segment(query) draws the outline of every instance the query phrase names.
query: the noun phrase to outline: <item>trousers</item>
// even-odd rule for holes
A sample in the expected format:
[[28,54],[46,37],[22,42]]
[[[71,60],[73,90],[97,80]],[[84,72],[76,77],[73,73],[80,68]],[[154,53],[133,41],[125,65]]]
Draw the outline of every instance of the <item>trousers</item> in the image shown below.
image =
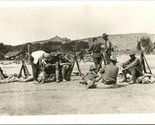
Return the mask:
[[138,77],[142,76],[143,74],[144,73],[135,66],[133,67],[128,69],[129,74],[131,74],[133,82],[134,81],[136,81]]
[[37,81],[38,75],[40,71],[39,64],[35,64],[33,63],[34,59],[31,55],[30,57],[30,61],[32,69],[33,79]]

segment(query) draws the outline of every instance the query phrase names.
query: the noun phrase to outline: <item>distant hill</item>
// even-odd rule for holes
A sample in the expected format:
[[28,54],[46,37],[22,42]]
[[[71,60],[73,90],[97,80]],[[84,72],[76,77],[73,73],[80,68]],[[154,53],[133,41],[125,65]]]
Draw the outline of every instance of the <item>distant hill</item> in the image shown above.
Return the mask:
[[[155,41],[155,34],[139,33],[130,33],[126,34],[111,34],[109,35],[109,39],[111,42],[113,47],[117,49],[118,50],[135,50],[136,48],[136,44],[140,39],[140,38],[144,36],[144,37],[146,36],[150,37],[152,42],[154,43]],[[46,40],[42,40],[31,42],[33,44],[39,43],[42,44],[50,42],[61,42],[62,44],[67,43],[72,41],[74,40],[71,40],[65,37],[66,38],[62,38],[58,36],[56,36],[54,37]],[[92,44],[91,38],[92,39],[93,37],[97,37],[99,41],[104,42],[104,41],[101,36],[94,36],[92,37],[85,38],[81,39],[79,39],[77,40],[88,42],[90,46],[90,44]]]
[[[140,39],[140,38],[144,36],[144,37],[146,36],[150,37],[152,42],[154,43],[155,41],[155,34],[139,33],[131,33],[127,34],[115,34],[109,35],[109,40],[111,41],[112,45],[116,47],[120,50],[135,50],[136,48],[136,44]],[[79,40],[83,40],[87,42],[90,42],[91,45],[91,39],[94,37],[90,37],[88,38],[81,39]],[[101,36],[95,36],[97,37],[99,41],[104,42],[104,41]]]
[[45,40],[35,41],[31,43],[33,44],[38,43],[42,44],[50,42],[59,42],[63,43],[63,44],[71,41],[71,40],[65,37],[66,38],[62,38],[58,36],[55,36],[55,37]]

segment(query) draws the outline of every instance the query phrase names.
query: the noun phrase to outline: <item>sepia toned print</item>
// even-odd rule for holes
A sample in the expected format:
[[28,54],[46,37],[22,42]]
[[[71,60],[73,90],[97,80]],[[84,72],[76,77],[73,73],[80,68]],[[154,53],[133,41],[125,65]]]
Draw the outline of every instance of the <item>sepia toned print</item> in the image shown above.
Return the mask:
[[104,4],[102,1],[102,4],[89,5],[59,5],[41,6],[9,7],[0,7],[0,58],[0,115],[9,116],[53,115],[108,114],[148,113],[155,113],[154,101],[155,95],[155,66],[154,62],[155,38],[155,16],[151,13],[155,12],[155,4],[132,3],[118,4]]

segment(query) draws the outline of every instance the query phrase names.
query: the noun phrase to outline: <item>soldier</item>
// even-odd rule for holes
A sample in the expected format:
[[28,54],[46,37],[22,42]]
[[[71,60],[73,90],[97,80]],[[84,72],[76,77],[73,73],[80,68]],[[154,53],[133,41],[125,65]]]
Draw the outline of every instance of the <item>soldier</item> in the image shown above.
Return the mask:
[[97,73],[97,68],[92,65],[91,64],[89,71],[90,72],[88,72],[82,76],[82,81],[81,79],[80,83],[83,84],[87,85],[88,90],[90,88],[95,88],[96,87],[95,82],[98,81],[98,77],[100,79],[98,74]]
[[140,58],[139,60],[136,56],[135,58],[135,53],[133,52],[131,52],[130,56],[129,54],[130,58],[130,59],[122,64],[123,71],[122,69],[122,71],[124,78],[122,82],[127,82],[126,74],[128,73],[131,74],[132,77],[130,82],[128,83],[131,84],[136,83],[137,78],[143,75],[141,61],[140,63]]
[[64,55],[63,53],[59,52],[55,54],[50,54],[52,55],[51,58],[50,63],[46,64],[44,69],[45,73],[49,76],[53,74],[55,78],[55,79],[52,80],[55,81],[58,83],[61,81],[66,80],[66,81],[70,81],[70,78],[73,66],[72,68],[72,62],[68,57],[68,55]]
[[88,53],[93,53],[93,60],[96,68],[98,69],[98,68],[100,64],[102,59],[101,48],[102,43],[100,41],[99,43],[96,37],[95,37],[92,39],[93,43],[90,47],[89,46]]
[[105,32],[104,34],[103,32],[102,37],[105,41],[105,46],[104,50],[105,48],[104,55],[105,63],[106,65],[110,63],[111,49],[111,43],[108,38],[109,34],[108,36]]
[[58,53],[57,55],[56,70],[56,81],[59,82],[64,80],[69,81],[70,81],[70,76],[71,74],[70,73],[72,69],[71,70],[72,66],[72,61],[67,58],[67,56],[62,53]]
[[111,56],[110,59],[110,63],[101,69],[100,72],[102,76],[102,82],[107,85],[113,85],[114,87],[118,85],[116,84],[117,80],[117,77],[119,69],[116,65],[117,61],[116,57],[115,56]]
[[51,58],[50,54],[47,53],[41,50],[33,52],[32,53],[30,56],[30,60],[32,68],[33,77],[34,81],[34,83],[39,83],[37,79],[38,78],[38,74],[39,74],[41,70],[43,65],[47,63],[45,62],[49,62],[47,61]]

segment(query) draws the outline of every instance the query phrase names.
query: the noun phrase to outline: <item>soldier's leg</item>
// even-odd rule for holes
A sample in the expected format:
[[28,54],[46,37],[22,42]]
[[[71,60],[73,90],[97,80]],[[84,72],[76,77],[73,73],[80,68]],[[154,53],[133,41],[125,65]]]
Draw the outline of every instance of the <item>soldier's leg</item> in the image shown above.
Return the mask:
[[141,71],[136,67],[135,68],[136,72],[136,76],[137,78],[143,75],[143,72]]
[[73,69],[73,65],[71,64],[66,67],[65,76],[65,80],[70,81],[71,79],[71,74]]
[[30,61],[32,69],[32,71],[34,82],[38,83],[37,82],[37,78],[39,73],[39,70],[38,65],[33,63],[34,59],[31,55],[30,57]]
[[98,69],[97,68],[98,72],[102,67],[102,61],[101,57],[98,57],[97,59]]
[[96,57],[93,57],[93,61],[95,65],[95,66],[98,70],[98,62]]
[[60,73],[59,69],[60,71],[59,64],[57,61],[55,70],[56,78],[56,82],[59,83],[60,82],[59,77],[59,71]]
[[137,77],[138,79],[137,74],[140,75],[139,73],[140,73],[138,68],[137,67],[133,67],[131,68],[131,72],[132,78],[131,83],[136,83]]
[[122,71],[123,78],[122,82],[127,82],[127,73],[131,74],[129,70],[125,69],[127,70],[123,70],[127,67],[127,65],[123,65],[122,68],[123,68]]
[[66,69],[67,67],[66,66],[62,66],[62,82],[65,78],[66,73]]
[[39,70],[37,64],[33,64],[31,65],[32,67],[32,71],[34,80],[37,81],[38,76],[39,72]]
[[122,82],[127,82],[127,77],[126,74],[127,76],[127,71],[126,70],[122,70],[123,78]]

